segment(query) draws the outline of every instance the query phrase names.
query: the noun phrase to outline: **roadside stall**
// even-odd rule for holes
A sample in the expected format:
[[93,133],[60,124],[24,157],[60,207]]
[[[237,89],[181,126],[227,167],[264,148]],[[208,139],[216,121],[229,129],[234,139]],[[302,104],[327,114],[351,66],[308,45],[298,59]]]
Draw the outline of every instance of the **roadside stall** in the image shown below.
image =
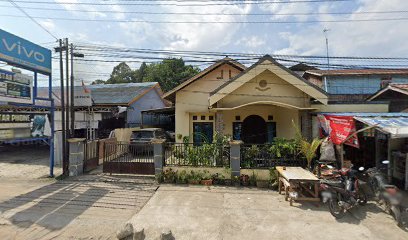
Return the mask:
[[389,182],[394,182],[408,190],[408,163],[407,159],[408,147],[408,114],[406,113],[323,113],[318,115],[320,131],[322,136],[329,136],[335,145],[338,159],[341,167],[349,167],[351,163],[356,166],[362,166],[366,168],[375,167],[381,167],[384,160],[389,160],[388,169],[388,178]]

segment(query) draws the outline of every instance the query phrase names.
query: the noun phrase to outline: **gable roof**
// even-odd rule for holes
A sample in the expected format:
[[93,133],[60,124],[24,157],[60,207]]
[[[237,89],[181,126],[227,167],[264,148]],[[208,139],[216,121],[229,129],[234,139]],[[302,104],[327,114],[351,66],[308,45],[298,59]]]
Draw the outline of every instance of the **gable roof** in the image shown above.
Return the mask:
[[[212,92],[211,91],[209,103],[211,105],[217,102],[227,95],[226,93],[221,94],[217,94],[223,89],[231,85],[231,88],[228,92],[232,92],[245,83],[244,81],[236,81],[248,73],[249,73],[256,68],[263,68],[263,70],[268,70],[274,73],[278,76],[292,84],[297,88],[302,91],[314,98],[327,105],[328,95],[324,90],[313,84],[301,77],[297,74],[276,61],[276,60],[269,55],[266,55],[259,60],[259,61],[248,68],[233,78],[223,84]],[[281,77],[279,73],[276,73],[276,67],[281,70],[285,71],[285,76]],[[248,81],[252,79],[256,75],[260,74],[263,71],[256,71]],[[261,64],[266,61],[272,62],[270,64]],[[295,84],[293,83],[301,81],[302,84]],[[232,85],[232,84],[236,83],[233,87]]]
[[372,95],[367,99],[367,101],[371,101],[379,97],[389,91],[393,91],[398,92],[405,95],[408,95],[408,84],[391,83],[386,87],[378,91]]
[[389,74],[396,75],[408,75],[408,69],[340,69],[336,70],[308,70],[304,73],[321,77],[324,76],[343,76],[362,75],[391,75]]
[[228,64],[242,71],[246,69],[246,66],[245,66],[238,62],[228,57],[226,57],[216,62],[199,73],[183,82],[171,90],[167,92],[163,95],[163,98],[171,101],[174,100],[176,92],[184,88],[192,83],[197,80],[203,77],[220,66],[224,64]]
[[[162,94],[159,84],[156,82],[146,82],[142,83],[135,83],[113,84],[104,84],[90,85],[85,87],[91,90],[91,96],[93,101],[93,105],[129,105],[141,98],[145,94],[154,89],[158,92],[159,95],[163,95]],[[61,104],[60,100],[61,96],[60,87],[53,87],[52,92],[55,106],[59,107]],[[44,87],[39,87],[37,93],[38,97],[48,97],[48,88]],[[73,91],[81,91],[85,89],[81,86],[75,86]]]

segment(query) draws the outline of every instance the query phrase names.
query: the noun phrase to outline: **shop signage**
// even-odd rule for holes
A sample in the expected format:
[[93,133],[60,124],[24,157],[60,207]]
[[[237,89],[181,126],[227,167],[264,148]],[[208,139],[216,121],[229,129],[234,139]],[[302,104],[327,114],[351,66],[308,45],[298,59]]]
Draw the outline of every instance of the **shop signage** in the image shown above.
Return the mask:
[[77,106],[92,106],[92,102],[91,93],[90,91],[85,91],[84,89],[80,89],[80,90],[75,89],[74,96],[74,105]]
[[[10,127],[7,129],[0,129],[0,140],[6,140],[14,138],[31,138],[46,137],[50,135],[50,123],[47,114],[34,114],[12,113],[0,113],[0,124]],[[15,125],[19,123],[26,123],[26,125]]]
[[15,65],[24,67],[30,70],[38,71],[39,72],[49,74],[51,73],[51,50],[44,48],[29,41],[19,37],[0,29],[0,60],[4,61],[10,64],[15,64]]
[[318,117],[323,136],[329,136],[330,140],[336,145],[343,144],[343,143],[354,147],[359,148],[359,143],[357,135],[354,135],[346,141],[346,140],[352,133],[356,132],[355,121],[352,116],[342,116],[322,115],[318,115]]
[[33,77],[25,74],[12,72],[0,69],[0,101],[9,102],[21,103],[25,103],[32,104],[33,101],[32,96],[32,87]]

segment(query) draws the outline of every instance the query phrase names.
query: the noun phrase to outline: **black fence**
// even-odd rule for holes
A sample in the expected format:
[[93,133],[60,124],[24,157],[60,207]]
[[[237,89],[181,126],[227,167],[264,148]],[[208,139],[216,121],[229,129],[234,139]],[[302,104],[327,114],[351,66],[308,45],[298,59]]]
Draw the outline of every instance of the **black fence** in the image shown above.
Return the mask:
[[213,167],[230,167],[230,149],[229,145],[215,144],[203,144],[199,146],[195,145],[191,143],[168,143],[165,147],[165,160],[164,162],[165,166],[190,166]]
[[242,144],[241,147],[241,152],[240,165],[242,169],[266,169],[278,166],[296,166],[305,167],[307,166],[307,162],[305,158],[300,156],[296,149],[285,149],[273,144]]
[[134,144],[128,143],[122,143],[105,143],[103,166],[103,172],[112,173],[119,173],[142,174],[154,174],[154,159],[153,144],[147,143]]

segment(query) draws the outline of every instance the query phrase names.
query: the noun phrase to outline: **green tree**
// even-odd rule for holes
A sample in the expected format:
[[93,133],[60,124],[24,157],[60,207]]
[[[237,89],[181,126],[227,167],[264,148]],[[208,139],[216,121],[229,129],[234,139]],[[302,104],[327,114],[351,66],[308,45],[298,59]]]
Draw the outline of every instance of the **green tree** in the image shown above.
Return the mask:
[[91,85],[104,84],[106,83],[106,81],[99,79],[96,80],[91,83]]
[[114,67],[109,79],[106,82],[106,84],[127,83],[131,82],[132,78],[132,71],[130,67],[124,62],[121,62],[120,64]]
[[146,74],[144,78],[143,77],[143,82],[158,82],[163,90],[165,92],[170,90],[182,82],[198,73],[200,70],[196,67],[189,65],[185,65],[183,59],[170,58],[172,59],[166,59],[159,63],[154,63],[147,66],[146,70]]

